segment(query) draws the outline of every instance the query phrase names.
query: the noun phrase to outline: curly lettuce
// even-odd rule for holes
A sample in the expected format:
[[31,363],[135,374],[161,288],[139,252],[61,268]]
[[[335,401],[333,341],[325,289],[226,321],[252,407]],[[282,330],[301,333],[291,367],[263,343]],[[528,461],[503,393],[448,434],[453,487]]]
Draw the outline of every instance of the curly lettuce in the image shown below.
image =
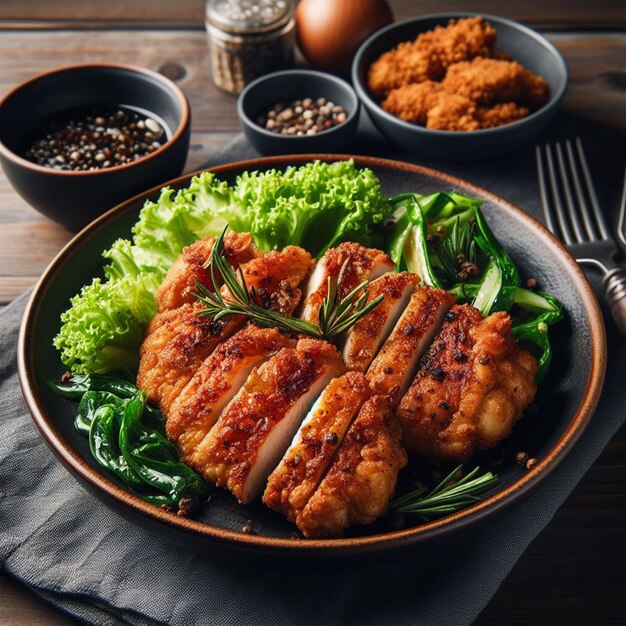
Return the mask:
[[174,261],[186,246],[203,237],[220,234],[227,223],[237,232],[251,231],[260,249],[267,251],[298,244],[318,256],[341,241],[355,240],[367,245],[382,244],[382,224],[394,211],[381,192],[380,183],[371,170],[357,168],[352,160],[332,163],[313,162],[300,167],[290,167],[282,171],[247,172],[239,176],[232,186],[210,173],[203,173],[192,178],[188,187],[177,191],[164,187],[156,201],[146,202],[133,229],[132,240],[119,239],[103,255],[107,262],[104,268],[104,279],[96,278],[71,300],[71,307],[61,316],[62,326],[54,341],[64,364],[77,374],[100,373],[118,369],[135,369],[145,326],[156,313],[156,290]]

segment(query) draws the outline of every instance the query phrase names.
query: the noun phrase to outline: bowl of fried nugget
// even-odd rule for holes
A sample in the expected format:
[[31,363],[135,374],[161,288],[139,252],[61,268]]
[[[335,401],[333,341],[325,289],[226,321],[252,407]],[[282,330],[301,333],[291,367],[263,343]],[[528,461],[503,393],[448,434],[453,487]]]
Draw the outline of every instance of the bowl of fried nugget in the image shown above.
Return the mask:
[[516,150],[537,139],[549,124],[564,96],[568,81],[567,67],[558,50],[541,35],[520,24],[504,18],[467,13],[459,14],[442,13],[413,18],[389,25],[376,32],[359,47],[352,66],[352,78],[355,89],[374,124],[389,141],[408,152],[437,161],[464,162],[491,159]]

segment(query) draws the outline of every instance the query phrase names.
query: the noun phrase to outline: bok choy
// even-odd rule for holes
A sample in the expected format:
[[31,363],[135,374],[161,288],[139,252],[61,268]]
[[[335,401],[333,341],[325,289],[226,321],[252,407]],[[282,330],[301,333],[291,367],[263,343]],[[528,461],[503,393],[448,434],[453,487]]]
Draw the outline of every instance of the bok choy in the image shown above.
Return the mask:
[[200,498],[205,498],[208,492],[205,482],[195,471],[180,461],[175,447],[166,437],[162,413],[146,404],[146,394],[124,379],[99,375],[72,376],[68,381],[60,383],[48,382],[52,390],[66,398],[79,401],[75,419],[75,428],[88,439],[92,455],[99,465],[107,470],[137,496],[155,505],[176,508],[186,514]]
[[394,209],[395,222],[387,250],[399,270],[405,269],[420,275],[423,284],[451,291],[459,302],[468,302],[486,316],[497,311],[512,312],[512,330],[520,340],[533,343],[540,351],[537,379],[541,380],[547,372],[551,359],[551,350],[547,328],[562,318],[562,307],[558,300],[550,295],[521,288],[520,275],[514,263],[489,227],[481,209],[482,201],[456,193],[438,193],[425,196],[404,193],[389,200]]

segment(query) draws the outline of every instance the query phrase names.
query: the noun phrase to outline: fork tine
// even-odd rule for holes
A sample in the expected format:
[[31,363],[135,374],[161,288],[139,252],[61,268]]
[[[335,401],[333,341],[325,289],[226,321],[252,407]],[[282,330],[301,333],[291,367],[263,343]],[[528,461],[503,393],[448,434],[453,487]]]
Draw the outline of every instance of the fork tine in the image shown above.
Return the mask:
[[560,197],[558,179],[550,144],[546,144],[545,148],[551,194],[553,203],[563,240],[568,245],[572,245],[575,241],[565,215]]
[[549,230],[557,236],[560,236],[560,230],[557,224],[555,215],[548,197],[547,183],[545,177],[545,169],[544,160],[540,146],[536,146],[536,159],[540,192],[541,201],[545,220]]
[[601,238],[593,219],[581,184],[581,177],[578,172],[581,168],[577,167],[576,156],[572,147],[571,140],[566,141],[566,149],[569,167],[574,184],[579,211],[578,212],[583,219],[588,239],[592,241]]
[[557,160],[561,177],[561,184],[569,218],[574,231],[575,237],[578,242],[583,242],[585,238],[578,211],[573,201],[572,186],[570,178],[577,182],[576,170],[572,167],[573,163],[570,162],[571,176],[568,173],[563,155],[563,150],[561,144],[557,142],[555,146],[557,156]]
[[587,192],[592,206],[593,213],[603,239],[609,239],[609,230],[599,205],[597,197],[584,152],[580,138],[576,138],[576,145],[578,154],[586,185]]

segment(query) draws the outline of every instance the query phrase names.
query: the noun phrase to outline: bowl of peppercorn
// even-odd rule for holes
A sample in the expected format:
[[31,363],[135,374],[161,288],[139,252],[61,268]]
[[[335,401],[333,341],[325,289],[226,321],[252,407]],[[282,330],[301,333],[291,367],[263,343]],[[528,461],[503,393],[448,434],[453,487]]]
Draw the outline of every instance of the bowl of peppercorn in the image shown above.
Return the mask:
[[190,126],[190,109],[185,95],[173,82],[157,73],[143,68],[109,64],[84,64],[58,68],[35,77],[17,86],[0,101],[0,162],[12,186],[37,211],[73,230],[79,230],[103,213],[124,200],[181,174],[188,154]]
[[264,155],[304,153],[340,152],[349,150],[357,129],[360,104],[355,92],[347,82],[334,76],[311,70],[286,70],[265,75],[250,83],[239,96],[237,107],[240,123],[247,138],[257,151]]

